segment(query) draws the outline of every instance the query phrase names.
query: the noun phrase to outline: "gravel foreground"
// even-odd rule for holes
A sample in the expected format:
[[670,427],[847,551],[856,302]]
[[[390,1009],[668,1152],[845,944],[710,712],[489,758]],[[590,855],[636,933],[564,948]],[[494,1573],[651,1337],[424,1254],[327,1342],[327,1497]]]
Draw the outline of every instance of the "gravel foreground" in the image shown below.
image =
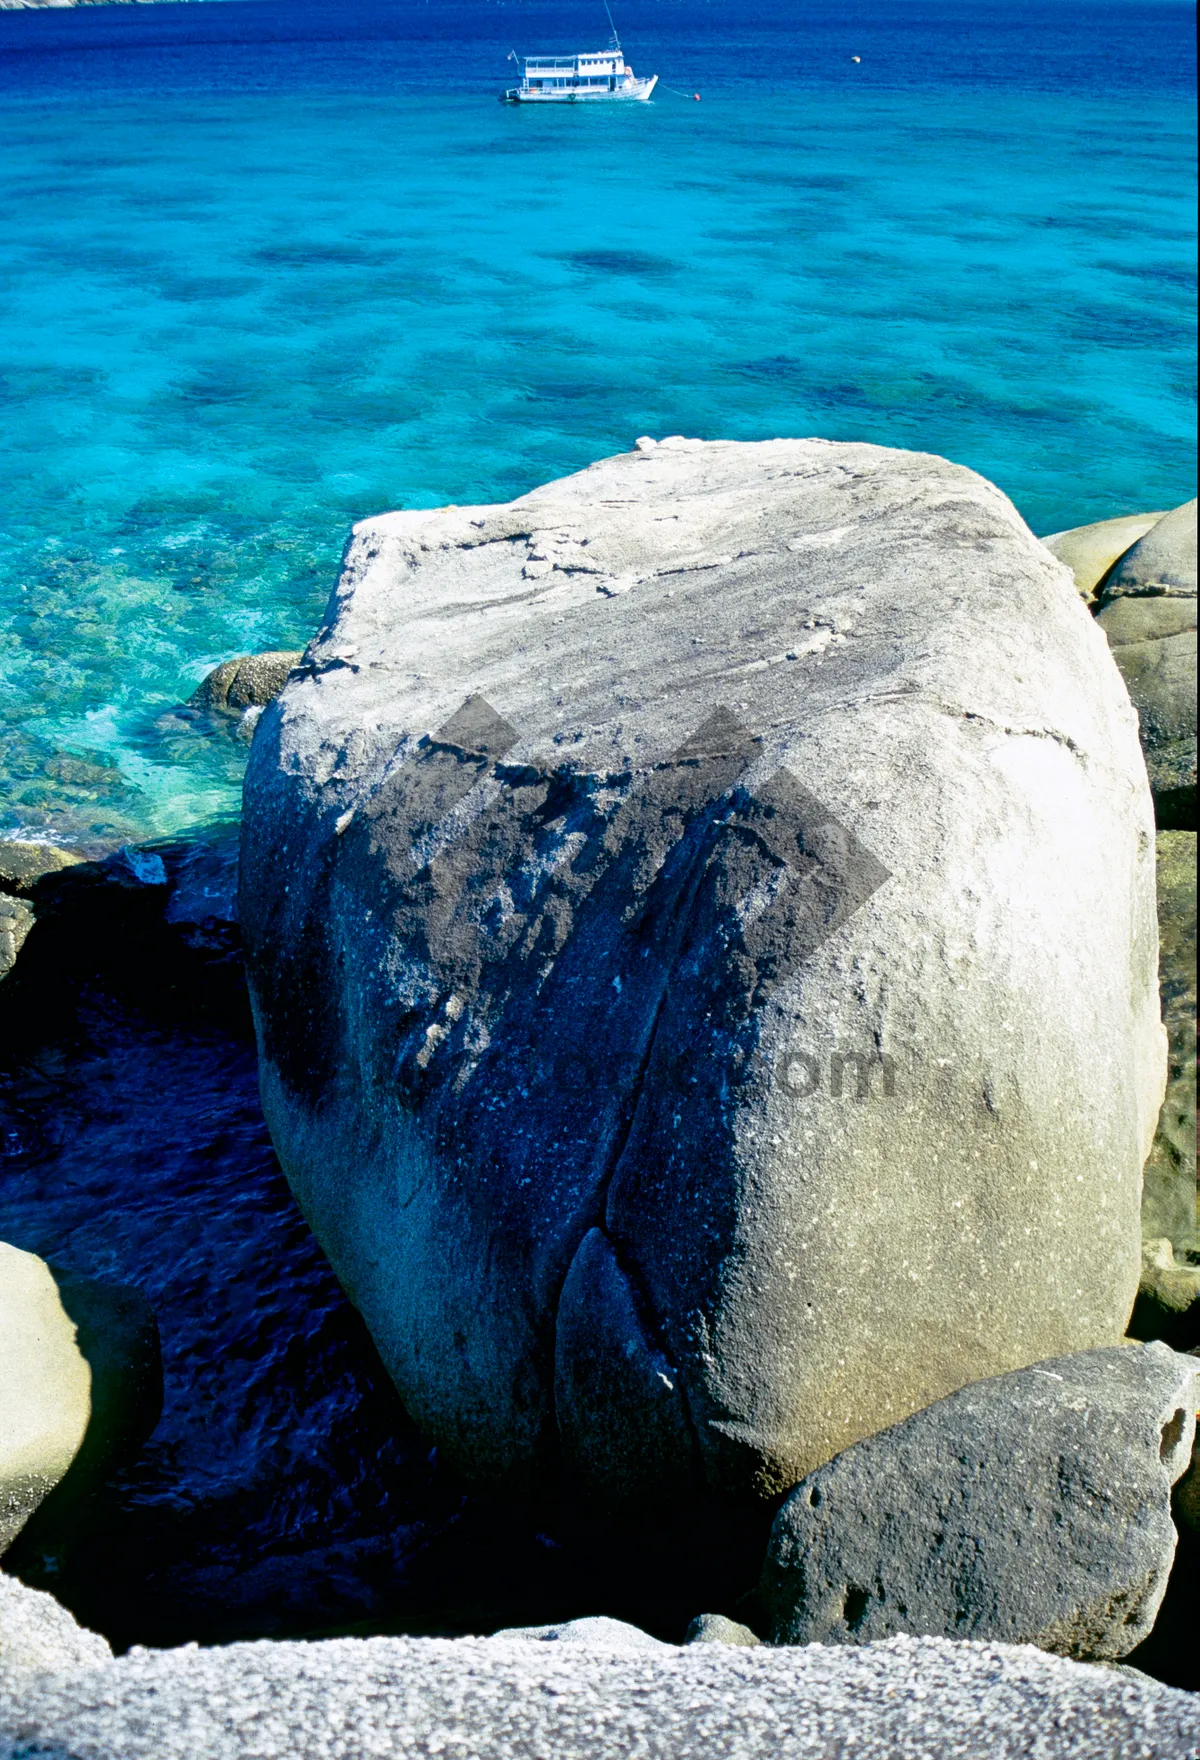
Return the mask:
[[1004,1760],[1017,1756],[1052,1760],[1180,1760],[1200,1754],[1200,1699],[1127,1671],[1080,1665],[1030,1648],[902,1637],[867,1646],[737,1649],[721,1644],[667,1646],[616,1622],[591,1620],[540,1632],[461,1640],[391,1638],[237,1644],[221,1649],[134,1650],[113,1664],[69,1675],[0,1675],[0,1760],[363,1760],[376,1756],[440,1756],[452,1760],[878,1760]]

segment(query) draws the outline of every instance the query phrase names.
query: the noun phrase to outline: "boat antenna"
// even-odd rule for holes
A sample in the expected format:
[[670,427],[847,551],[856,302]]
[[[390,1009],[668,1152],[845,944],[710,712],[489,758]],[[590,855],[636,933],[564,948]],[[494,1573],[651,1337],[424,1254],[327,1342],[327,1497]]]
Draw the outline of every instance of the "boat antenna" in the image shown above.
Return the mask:
[[621,46],[618,33],[608,4],[608,0],[603,0],[604,7],[608,20],[612,34],[611,42],[613,48],[620,52]]

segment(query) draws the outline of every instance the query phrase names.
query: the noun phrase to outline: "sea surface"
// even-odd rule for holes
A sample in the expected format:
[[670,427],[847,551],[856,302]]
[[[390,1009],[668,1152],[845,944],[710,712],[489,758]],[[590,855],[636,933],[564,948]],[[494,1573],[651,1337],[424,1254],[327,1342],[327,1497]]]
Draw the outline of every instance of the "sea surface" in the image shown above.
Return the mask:
[[236,814],[246,746],[234,736],[169,715],[214,663],[239,651],[304,645],[325,603],[351,521],[386,508],[505,499],[649,435],[816,435],[933,449],[999,482],[1038,533],[1132,509],[1170,507],[1193,493],[1193,48],[1185,4],[862,0],[832,8],[780,0],[623,0],[616,10],[630,61],[663,82],[650,106],[517,110],[494,101],[515,72],[505,56],[602,45],[608,30],[599,0],[237,0],[0,14],[0,834],[52,836],[90,849],[184,831]]

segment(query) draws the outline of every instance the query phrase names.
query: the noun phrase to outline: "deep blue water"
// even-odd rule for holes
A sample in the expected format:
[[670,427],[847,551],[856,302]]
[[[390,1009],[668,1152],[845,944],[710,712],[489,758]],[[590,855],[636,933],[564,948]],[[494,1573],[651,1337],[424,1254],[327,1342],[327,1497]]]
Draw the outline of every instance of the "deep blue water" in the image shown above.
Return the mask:
[[0,829],[98,841],[164,834],[235,811],[245,747],[161,719],[218,659],[256,647],[303,645],[324,603],[350,521],[388,507],[507,497],[649,434],[858,438],[943,452],[994,477],[1040,532],[1127,509],[1171,506],[1192,493],[1192,46],[1186,5],[875,0],[831,9],[776,0],[622,0],[617,13],[632,64],[664,82],[650,107],[515,112],[492,101],[512,72],[505,54],[602,44],[607,31],[598,0],[418,5],[410,0],[248,0],[244,3],[0,12]]

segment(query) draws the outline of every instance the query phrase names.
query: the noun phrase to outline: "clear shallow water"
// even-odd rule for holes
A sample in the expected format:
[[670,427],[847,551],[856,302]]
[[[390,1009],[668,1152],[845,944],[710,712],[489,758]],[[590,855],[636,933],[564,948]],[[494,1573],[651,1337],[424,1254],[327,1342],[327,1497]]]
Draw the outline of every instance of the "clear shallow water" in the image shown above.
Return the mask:
[[508,75],[504,54],[603,40],[591,4],[254,4],[0,13],[0,401],[0,828],[83,840],[161,835],[235,811],[245,748],[232,738],[164,732],[156,723],[221,658],[257,647],[302,645],[320,613],[350,521],[383,508],[506,498],[649,434],[858,438],[943,452],[997,480],[1039,531],[1192,494],[1192,49],[1184,6],[857,6],[817,19],[773,0],[749,8],[634,0],[620,14],[631,61],[703,100],[664,95],[649,108],[512,112],[491,100]]

